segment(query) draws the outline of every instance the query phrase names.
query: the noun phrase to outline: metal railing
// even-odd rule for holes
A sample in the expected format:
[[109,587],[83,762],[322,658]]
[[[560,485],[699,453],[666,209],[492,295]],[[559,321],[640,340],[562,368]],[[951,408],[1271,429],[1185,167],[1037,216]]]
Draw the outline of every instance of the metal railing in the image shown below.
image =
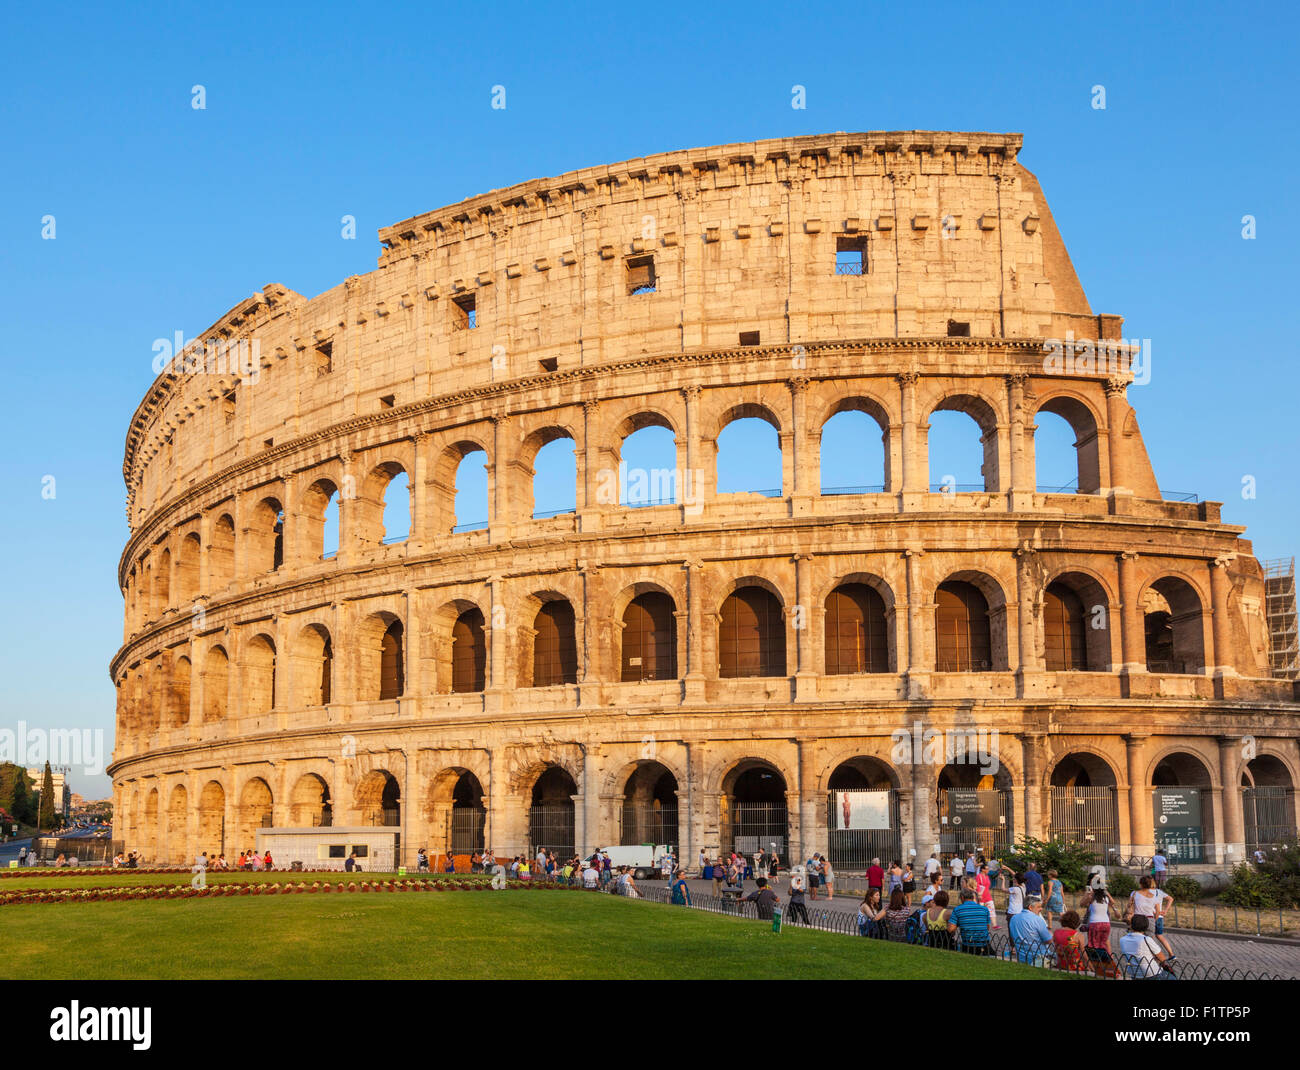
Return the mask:
[[487,520],[475,521],[454,525],[451,530],[452,533],[463,533],[480,530],[486,530],[489,525]]
[[541,511],[534,511],[532,515],[532,519],[546,519],[568,514],[576,514],[577,511],[576,506],[572,506],[553,510]]
[[824,496],[851,495],[874,493],[883,493],[886,489],[884,485],[864,485],[860,486],[851,486],[821,487],[820,493]]
[[[1221,966],[1175,956],[1168,969],[1139,958],[1103,952],[1093,959],[1093,952],[1073,963],[1062,963],[1051,943],[1037,940],[1015,942],[1007,932],[992,932],[987,938],[964,944],[960,934],[941,933],[932,936],[917,919],[899,928],[872,922],[860,926],[857,915],[807,907],[800,911],[787,904],[783,907],[782,926],[902,943],[932,951],[970,954],[1103,979],[1135,980],[1156,978],[1199,980],[1285,980],[1278,974]],[[756,904],[735,896],[721,897],[691,894],[689,903],[673,904],[671,889],[651,888],[637,891],[639,900],[664,905],[671,905],[768,923],[772,919],[759,917]],[[613,892],[613,884],[603,890]]]

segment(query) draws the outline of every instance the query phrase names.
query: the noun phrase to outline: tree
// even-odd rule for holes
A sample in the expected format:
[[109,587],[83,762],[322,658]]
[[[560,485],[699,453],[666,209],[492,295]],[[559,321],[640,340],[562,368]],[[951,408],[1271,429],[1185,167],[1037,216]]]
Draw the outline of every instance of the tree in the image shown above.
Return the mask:
[[30,778],[23,767],[11,762],[0,763],[0,806],[10,814],[14,822],[26,825],[34,824],[35,817]]
[[48,759],[45,764],[39,805],[38,828],[44,830],[53,830],[55,826],[55,814],[54,793],[52,771]]

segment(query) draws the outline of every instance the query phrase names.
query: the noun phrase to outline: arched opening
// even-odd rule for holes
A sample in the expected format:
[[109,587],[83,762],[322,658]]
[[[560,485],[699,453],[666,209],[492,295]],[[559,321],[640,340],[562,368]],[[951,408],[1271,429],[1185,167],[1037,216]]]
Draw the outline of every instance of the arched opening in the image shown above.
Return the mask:
[[257,850],[256,835],[258,829],[271,827],[273,823],[273,799],[271,790],[266,781],[259,777],[254,777],[247,782],[240,794],[240,801],[236,814],[238,850]]
[[186,824],[188,812],[188,796],[185,786],[178,784],[172,790],[168,807],[166,837],[166,853],[169,864],[179,864],[186,861]]
[[452,532],[465,532],[487,528],[489,521],[488,480],[488,457],[486,451],[479,449],[472,449],[459,458],[453,479]]
[[903,859],[897,777],[888,764],[873,756],[855,756],[838,764],[829,777],[827,803],[828,853],[834,866],[865,870],[874,858],[880,857],[885,863]]
[[1097,861],[1104,862],[1109,858],[1112,849],[1118,851],[1120,843],[1117,783],[1115,772],[1105,760],[1089,752],[1074,752],[1061,757],[1052,770],[1049,790],[1050,836],[1087,846]]
[[963,729],[950,729],[942,741],[946,758],[951,751],[951,760],[941,770],[937,781],[938,815],[941,851],[946,854],[976,852],[992,858],[1006,853],[1015,840],[1014,815],[1011,777],[1004,765],[993,766],[996,755],[992,740],[988,733],[973,728]]
[[226,719],[229,697],[229,657],[222,646],[213,646],[205,657],[203,673],[203,698],[204,706],[203,719],[205,723],[221,722]]
[[333,815],[328,784],[323,778],[315,774],[305,774],[299,778],[291,792],[290,801],[290,822],[293,827],[330,827],[333,823]]
[[399,462],[390,460],[374,465],[362,482],[355,501],[350,504],[352,531],[348,534],[349,544],[370,550],[384,544],[399,542],[409,537],[411,497],[405,468]]
[[781,497],[783,490],[783,466],[778,424],[766,410],[752,406],[743,406],[733,412],[716,439],[716,489],[718,493],[755,493],[767,497]]
[[388,770],[376,769],[366,774],[356,786],[355,801],[360,825],[392,827],[401,826],[401,806],[400,787],[396,778]]
[[558,598],[543,603],[534,619],[532,687],[543,687],[577,683],[577,654],[575,632],[575,617],[573,607],[567,600]]
[[866,583],[851,582],[838,585],[827,597],[825,603],[825,672],[829,675],[890,672],[887,613],[884,601],[880,594]]
[[486,656],[485,619],[481,610],[475,607],[463,611],[454,622],[452,630],[452,692],[457,693],[471,693],[484,691],[486,681]]
[[757,586],[743,586],[732,592],[723,603],[720,614],[718,647],[719,655],[719,676],[726,678],[783,676],[786,672],[786,647],[783,609],[777,597],[765,588]]
[[532,484],[533,498],[532,518],[541,519],[576,512],[576,488],[577,484],[575,443],[571,437],[564,435],[548,439],[534,455]]
[[1204,667],[1204,626],[1201,600],[1189,583],[1176,577],[1166,577],[1153,582],[1142,596],[1141,603],[1144,615],[1144,633],[1147,671],[1155,673],[1200,674]]
[[159,558],[155,574],[155,616],[163,614],[170,606],[170,597],[172,560],[170,550],[164,549]]
[[822,427],[820,442],[820,492],[824,495],[856,494],[884,492],[889,482],[889,464],[887,430],[889,418],[876,404],[861,398],[842,403]]
[[1245,846],[1248,853],[1295,841],[1296,831],[1294,788],[1288,767],[1278,758],[1270,755],[1259,755],[1247,762],[1242,772],[1242,785]]
[[199,594],[199,585],[201,550],[201,542],[197,533],[190,532],[181,541],[175,565],[175,587],[176,605],[186,610]]
[[385,486],[383,494],[383,534],[381,540],[384,545],[393,544],[405,541],[409,538],[411,521],[411,491],[408,474],[404,471],[398,471]]
[[158,841],[160,831],[160,796],[157,788],[152,788],[147,796],[143,820],[138,832],[141,842],[141,852],[146,860],[156,862],[161,860]]
[[188,724],[190,716],[191,686],[192,665],[188,657],[181,656],[176,659],[172,666],[168,707],[169,711],[168,724],[172,727],[180,727]]
[[578,794],[576,783],[570,774],[560,766],[548,765],[533,785],[529,815],[529,830],[530,856],[535,855],[538,849],[544,847],[551,849],[558,858],[568,859],[576,853],[575,818],[574,796]]
[[969,395],[955,395],[940,402],[930,414],[926,435],[931,491],[945,493],[996,491],[1000,488],[996,413],[985,400]]
[[403,626],[401,621],[396,619],[389,622],[382,635],[380,647],[379,684],[378,696],[379,700],[389,700],[398,698],[404,694],[404,667]]
[[210,545],[208,551],[208,583],[210,591],[217,591],[231,584],[234,579],[234,559],[235,531],[232,517],[227,514],[221,514],[212,525]]
[[746,759],[733,768],[724,778],[719,802],[721,810],[720,817],[721,847],[724,853],[735,851],[748,857],[756,853],[760,846],[766,852],[776,852],[787,866],[799,863],[789,856],[789,828],[786,781],[774,765],[759,759]]
[[984,594],[972,583],[950,580],[941,584],[936,593],[935,624],[936,672],[989,672],[993,667],[989,606]]
[[309,563],[336,557],[339,546],[338,508],[338,486],[330,479],[319,479],[308,488],[303,497],[302,504],[303,533],[302,531],[304,561]]
[[1087,645],[1087,628],[1082,600],[1069,586],[1055,581],[1046,588],[1043,607],[1045,668],[1049,671],[1086,671],[1090,668]]
[[462,771],[452,789],[449,836],[448,841],[453,854],[470,854],[483,851],[485,846],[486,809],[484,803],[484,793],[480,782],[473,772]]
[[246,648],[244,660],[242,699],[246,716],[257,717],[267,714],[274,708],[276,701],[276,647],[272,638],[264,633],[251,638]]
[[633,508],[676,503],[679,499],[678,489],[676,441],[672,429],[657,424],[641,426],[623,439],[619,451],[620,462],[617,477],[618,504]]
[[624,787],[622,808],[620,814],[620,844],[646,844],[676,846],[680,841],[678,819],[678,782],[674,774],[659,762],[647,761],[639,764],[629,777]]
[[1200,863],[1205,860],[1206,829],[1213,829],[1212,781],[1206,765],[1197,756],[1184,752],[1174,752],[1161,759],[1152,773],[1153,826],[1156,844],[1164,850],[1171,862]]
[[284,510],[279,500],[271,496],[262,500],[254,507],[250,524],[245,536],[249,557],[249,570],[254,574],[277,571],[284,562]]
[[622,625],[621,681],[626,682],[673,679],[677,677],[676,654],[677,639],[676,628],[675,603],[669,595],[660,591],[648,591],[634,597],[623,612]]
[[1095,494],[1100,492],[1100,469],[1097,426],[1091,410],[1079,400],[1063,396],[1049,399],[1037,411],[1033,445],[1037,488],[1040,493],[1066,493]]
[[300,657],[296,669],[300,684],[299,704],[306,708],[329,705],[332,700],[332,671],[333,659],[332,640],[329,632],[323,624],[313,623],[303,628],[299,646]]
[[225,810],[226,800],[225,791],[217,781],[210,781],[204,786],[199,798],[198,829],[198,851],[207,850],[210,856],[225,853]]

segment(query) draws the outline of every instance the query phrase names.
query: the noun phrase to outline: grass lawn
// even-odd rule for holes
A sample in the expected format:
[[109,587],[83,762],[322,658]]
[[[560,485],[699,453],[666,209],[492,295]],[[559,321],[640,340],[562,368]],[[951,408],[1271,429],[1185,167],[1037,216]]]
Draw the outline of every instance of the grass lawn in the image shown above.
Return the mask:
[[794,928],[775,935],[770,925],[604,895],[563,892],[502,891],[494,892],[299,895],[288,897],[0,907],[0,941],[6,949],[0,976],[13,979],[234,979],[571,978],[618,979],[724,978],[856,979],[861,978],[1051,979],[1049,971],[962,955]]

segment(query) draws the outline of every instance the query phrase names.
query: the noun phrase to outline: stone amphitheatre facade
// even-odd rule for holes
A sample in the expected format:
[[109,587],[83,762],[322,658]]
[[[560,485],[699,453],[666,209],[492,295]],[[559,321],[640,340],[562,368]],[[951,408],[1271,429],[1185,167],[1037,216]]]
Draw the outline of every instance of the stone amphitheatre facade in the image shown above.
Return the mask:
[[[788,858],[819,850],[854,868],[869,854],[996,846],[1013,836],[1068,835],[1121,855],[1149,854],[1161,834],[1191,862],[1221,863],[1296,826],[1297,708],[1289,681],[1269,679],[1260,564],[1217,503],[1163,499],[1127,395],[1135,374],[1119,317],[1092,312],[1035,177],[1018,162],[1019,135],[907,132],[813,136],[667,153],[501,189],[382,229],[378,268],[311,299],[272,284],[231,309],[157,379],[131,420],[124,461],[130,537],[119,566],[126,636],[110,667],[118,698],[113,776],[118,836],[149,859],[180,861],[201,850],[239,852],[264,828],[389,828],[408,864],[416,849],[579,850],[620,842],[672,842],[684,856],[774,842]],[[717,439],[731,421],[756,417],[775,428],[783,461],[779,492],[717,493]],[[822,428],[847,411],[878,423],[884,468],[857,488],[823,488],[818,473]],[[981,428],[983,487],[934,486],[926,452],[931,413],[964,411]],[[647,428],[669,429],[675,498],[648,506],[620,498],[615,480],[625,439]],[[1042,413],[1067,420],[1076,437],[1078,485],[1045,491],[1035,484],[1035,426]],[[538,450],[562,437],[575,447],[576,509],[535,516],[532,478]],[[487,517],[455,515],[463,463],[487,465]],[[997,734],[997,767],[964,761],[960,745],[980,730]],[[840,830],[841,790],[867,801],[868,830]],[[395,540],[384,526],[393,486],[409,506],[409,530]],[[944,733],[938,746],[899,746],[899,732]],[[338,553],[323,551],[328,510],[338,510]],[[228,343],[244,343],[250,361],[212,359]],[[1052,360],[1066,338],[1094,344]]]

